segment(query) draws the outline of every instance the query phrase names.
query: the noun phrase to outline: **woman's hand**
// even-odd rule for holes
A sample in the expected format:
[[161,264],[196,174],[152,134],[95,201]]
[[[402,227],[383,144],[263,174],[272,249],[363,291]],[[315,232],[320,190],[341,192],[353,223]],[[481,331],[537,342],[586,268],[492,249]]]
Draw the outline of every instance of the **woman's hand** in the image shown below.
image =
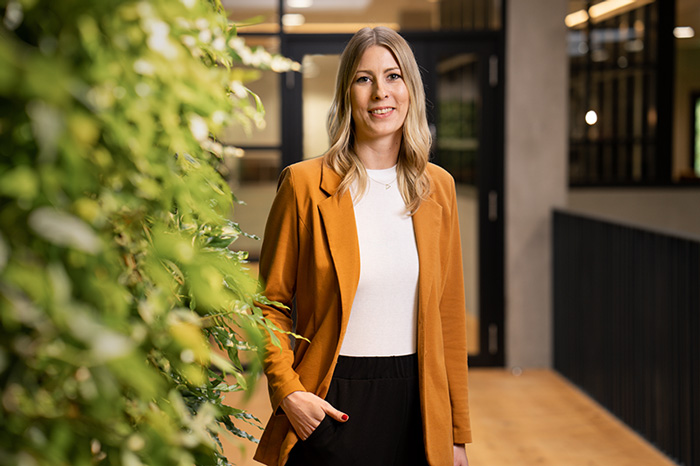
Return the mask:
[[282,400],[281,406],[301,440],[306,440],[318,426],[326,415],[327,415],[340,422],[346,422],[348,418],[347,414],[343,413],[324,400],[313,393],[301,391],[295,391]]
[[469,465],[467,456],[466,451],[465,445],[453,445],[454,466],[467,466]]

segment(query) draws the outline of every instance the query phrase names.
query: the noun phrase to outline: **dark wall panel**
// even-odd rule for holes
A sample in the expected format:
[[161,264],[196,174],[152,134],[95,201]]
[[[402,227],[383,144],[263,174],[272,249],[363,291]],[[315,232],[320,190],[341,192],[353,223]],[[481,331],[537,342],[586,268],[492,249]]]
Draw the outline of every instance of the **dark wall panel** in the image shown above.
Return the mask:
[[681,465],[700,465],[700,242],[558,211],[554,213],[554,268],[554,368]]

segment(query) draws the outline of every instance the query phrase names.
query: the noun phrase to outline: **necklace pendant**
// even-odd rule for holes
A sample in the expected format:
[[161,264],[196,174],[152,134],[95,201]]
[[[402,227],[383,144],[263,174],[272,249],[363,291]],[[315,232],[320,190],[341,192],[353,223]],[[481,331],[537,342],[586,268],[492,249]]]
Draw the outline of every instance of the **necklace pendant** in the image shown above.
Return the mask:
[[379,185],[384,185],[385,189],[385,190],[389,190],[392,187],[393,183],[397,181],[397,179],[396,178],[388,183],[381,181],[376,180],[370,176],[368,176],[369,179]]

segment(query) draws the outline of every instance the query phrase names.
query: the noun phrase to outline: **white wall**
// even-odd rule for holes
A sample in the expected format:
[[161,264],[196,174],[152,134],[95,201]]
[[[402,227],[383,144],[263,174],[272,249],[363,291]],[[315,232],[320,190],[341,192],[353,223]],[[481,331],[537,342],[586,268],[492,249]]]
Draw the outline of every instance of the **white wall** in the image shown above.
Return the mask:
[[566,204],[567,180],[567,132],[568,83],[567,32],[564,22],[568,0],[508,1],[506,41],[506,123],[505,127],[506,273],[506,362],[507,366],[549,367],[552,363],[551,278],[551,209]]

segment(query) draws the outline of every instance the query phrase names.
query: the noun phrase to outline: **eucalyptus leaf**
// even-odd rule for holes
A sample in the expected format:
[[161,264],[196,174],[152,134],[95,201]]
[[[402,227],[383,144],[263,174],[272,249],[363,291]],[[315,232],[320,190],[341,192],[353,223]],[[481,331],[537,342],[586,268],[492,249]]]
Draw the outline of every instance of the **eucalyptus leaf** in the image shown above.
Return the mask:
[[32,130],[40,148],[41,161],[51,161],[55,156],[57,140],[63,129],[63,117],[58,109],[40,100],[32,100],[27,105],[26,110],[32,121]]
[[48,241],[57,245],[62,246],[71,247],[90,254],[97,254],[101,249],[101,243],[99,237],[92,228],[80,219],[66,212],[56,209],[48,207],[42,207],[33,211],[28,218],[28,223],[34,232]]
[[92,350],[93,363],[100,363],[125,356],[131,352],[135,345],[133,341],[128,337],[117,332],[105,326],[96,315],[73,307],[70,317],[66,319],[67,324],[73,335],[75,337],[87,343]]

